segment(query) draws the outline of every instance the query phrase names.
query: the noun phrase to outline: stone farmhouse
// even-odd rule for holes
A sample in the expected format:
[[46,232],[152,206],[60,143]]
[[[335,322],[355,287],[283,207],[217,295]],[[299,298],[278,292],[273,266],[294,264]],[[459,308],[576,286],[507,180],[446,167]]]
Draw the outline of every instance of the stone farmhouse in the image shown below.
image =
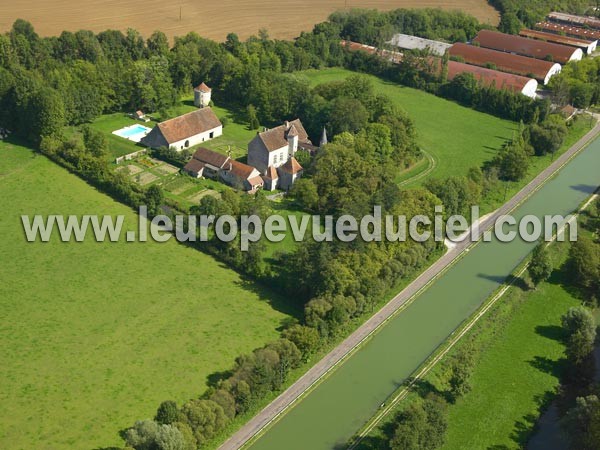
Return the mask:
[[178,151],[197,145],[222,135],[223,133],[223,125],[210,107],[206,107],[157,124],[151,132],[141,140],[142,144],[154,149],[162,147],[172,148]]
[[198,178],[204,177],[214,179],[219,179],[232,186],[248,192],[253,193],[264,186],[264,181],[257,169],[246,164],[241,163],[232,159],[228,156],[223,155],[205,148],[199,148],[194,154],[192,159],[186,165],[183,170],[193,177]]
[[297,178],[301,177],[303,169],[295,157],[298,150],[304,150],[314,153],[317,149],[310,140],[300,120],[297,119],[272,129],[266,129],[258,134],[248,145],[248,164],[256,168],[264,178],[264,189],[271,191],[276,189],[289,190]]

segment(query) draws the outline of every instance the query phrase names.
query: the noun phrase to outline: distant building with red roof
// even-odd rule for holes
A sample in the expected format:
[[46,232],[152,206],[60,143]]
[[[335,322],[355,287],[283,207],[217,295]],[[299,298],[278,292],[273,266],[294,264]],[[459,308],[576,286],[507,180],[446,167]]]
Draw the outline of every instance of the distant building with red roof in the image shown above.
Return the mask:
[[579,48],[575,48],[563,45],[546,42],[488,30],[481,30],[473,41],[474,44],[482,47],[528,57],[565,64],[571,61],[581,60],[583,57],[583,51]]
[[596,40],[588,40],[556,34],[548,32],[527,29],[523,29],[519,34],[523,37],[545,41],[573,47],[580,48],[588,55],[592,53],[596,50],[598,41]]
[[466,63],[483,67],[496,69],[500,71],[536,79],[546,85],[552,77],[561,71],[562,67],[560,64],[526,57],[462,43],[456,43],[448,50],[451,57],[459,58]]

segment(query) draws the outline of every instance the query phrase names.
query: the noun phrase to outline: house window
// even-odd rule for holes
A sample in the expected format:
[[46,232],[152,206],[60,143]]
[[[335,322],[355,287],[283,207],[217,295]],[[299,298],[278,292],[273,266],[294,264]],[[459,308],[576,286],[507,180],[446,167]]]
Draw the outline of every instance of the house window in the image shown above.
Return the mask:
[[283,151],[280,155],[280,161],[283,162],[284,160],[284,155]]
[[190,145],[189,140],[186,140],[184,145],[187,149]]
[[215,138],[214,137],[214,132],[210,132],[209,137],[211,139]]
[[274,155],[274,159],[273,163],[276,164],[278,161],[278,155],[276,154]]

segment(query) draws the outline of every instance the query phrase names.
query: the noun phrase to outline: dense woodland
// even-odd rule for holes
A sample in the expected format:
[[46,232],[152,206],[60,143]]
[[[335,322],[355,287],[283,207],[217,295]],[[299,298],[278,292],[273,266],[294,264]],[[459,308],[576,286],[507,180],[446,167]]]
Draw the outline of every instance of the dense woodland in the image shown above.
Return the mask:
[[[252,123],[272,126],[299,116],[316,143],[325,125],[334,138],[314,159],[302,161],[308,175],[297,183],[290,195],[302,211],[325,214],[361,216],[372,212],[374,205],[381,205],[385,214],[413,216],[419,214],[431,215],[441,200],[449,215],[462,212],[498,187],[500,180],[518,181],[526,175],[529,159],[557,151],[567,132],[563,119],[550,113],[548,104],[504,91],[482,88],[469,76],[458,77],[450,83],[413,63],[394,66],[370,55],[347,52],[340,44],[341,38],[379,45],[393,32],[404,32],[432,38],[463,41],[474,36],[482,26],[466,14],[427,10],[400,10],[386,13],[352,11],[338,14],[292,42],[271,40],[265,31],[243,43],[232,33],[220,44],[191,33],[176,39],[172,47],[162,32],[156,32],[146,40],[135,31],[64,32],[58,37],[40,38],[30,24],[19,19],[8,34],[0,35],[0,127],[8,129],[84,179],[132,207],[147,204],[152,215],[158,214],[166,201],[159,187],[141,188],[113,170],[107,159],[107,138],[85,125],[102,114],[140,109],[159,113],[163,117],[194,84],[204,81],[220,92],[221,99]],[[236,416],[254,410],[268,393],[282,388],[290,371],[308,361],[317,350],[351,330],[353,320],[372,310],[398,281],[423,267],[442,249],[433,242],[343,243],[339,242],[303,243],[292,253],[274,255],[274,269],[261,258],[264,244],[254,243],[248,252],[240,252],[239,242],[224,243],[214,240],[198,246],[257,280],[282,291],[304,309],[304,316],[282,332],[281,339],[236,359],[230,374],[212,385],[208,391],[180,406],[169,400],[160,405],[154,420],[139,422],[123,434],[128,446],[138,449],[196,449],[220,434]],[[425,188],[403,191],[393,182],[399,172],[421,158],[412,120],[383,96],[375,94],[370,81],[360,76],[312,88],[296,71],[335,65],[370,73],[454,99],[466,105],[523,123],[514,139],[485,167],[473,167],[468,176],[432,181]],[[192,212],[219,215],[257,214],[263,218],[271,213],[271,204],[261,195],[250,197],[226,190],[221,201],[206,196]],[[583,66],[566,72],[560,90],[565,96],[596,102],[598,94],[581,93],[578,84],[597,85],[598,68]],[[410,411],[402,419],[411,426],[409,421],[440,417],[438,400],[432,398],[418,410]],[[162,149],[154,155],[181,164],[187,155]],[[79,127],[83,138],[67,138],[66,127]],[[403,433],[395,439],[402,446]]]

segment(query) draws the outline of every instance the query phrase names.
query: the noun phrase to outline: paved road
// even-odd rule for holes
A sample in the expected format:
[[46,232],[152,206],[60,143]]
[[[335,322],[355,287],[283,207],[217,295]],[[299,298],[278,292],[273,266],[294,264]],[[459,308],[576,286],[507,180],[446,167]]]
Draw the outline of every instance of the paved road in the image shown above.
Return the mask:
[[[456,261],[473,243],[471,239],[467,238],[440,258],[380,310],[307,372],[218,448],[221,450],[236,450],[240,448],[275,420],[297,401],[313,386],[317,383],[355,350],[370,336],[381,327],[401,308],[430,284],[446,269]],[[543,185],[545,181],[549,179],[575,156],[590,142],[600,134],[600,123],[599,123],[577,143],[555,161],[499,209],[481,221],[478,236],[492,227],[498,218],[509,213]]]

